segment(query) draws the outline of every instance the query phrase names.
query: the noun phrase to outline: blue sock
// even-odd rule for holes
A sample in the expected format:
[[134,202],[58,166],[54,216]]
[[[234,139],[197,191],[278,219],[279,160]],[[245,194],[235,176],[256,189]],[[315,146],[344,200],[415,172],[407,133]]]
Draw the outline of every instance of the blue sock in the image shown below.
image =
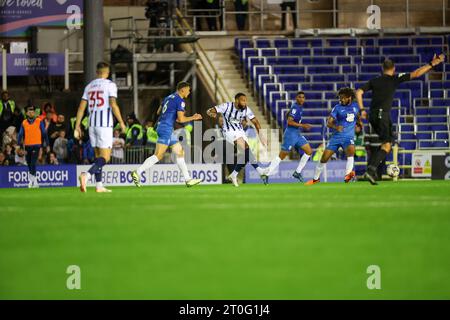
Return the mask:
[[[102,157],[98,157],[100,158],[96,158],[93,165],[92,166],[88,171],[91,175],[95,175],[98,173],[102,174],[101,173],[102,171],[102,167],[106,164],[106,160]],[[101,175],[100,176],[101,178]]]
[[95,172],[95,176],[96,182],[102,182],[102,170],[100,167],[100,171],[96,173]]

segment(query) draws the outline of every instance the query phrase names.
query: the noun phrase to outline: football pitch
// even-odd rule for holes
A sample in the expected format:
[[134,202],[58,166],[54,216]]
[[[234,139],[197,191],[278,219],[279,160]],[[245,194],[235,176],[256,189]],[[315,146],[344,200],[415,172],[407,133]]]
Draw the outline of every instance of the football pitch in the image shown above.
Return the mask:
[[[86,195],[73,188],[45,189],[0,189],[0,299],[450,299],[450,182],[440,181],[402,182],[383,182],[375,187],[363,182],[348,184],[321,184],[309,187],[294,184],[242,185],[238,188],[229,185],[186,187],[116,187],[111,194],[96,194],[91,187]],[[67,268],[72,265],[79,266],[81,290],[69,290],[66,286]],[[367,286],[367,267],[379,266],[381,289],[369,290]]]

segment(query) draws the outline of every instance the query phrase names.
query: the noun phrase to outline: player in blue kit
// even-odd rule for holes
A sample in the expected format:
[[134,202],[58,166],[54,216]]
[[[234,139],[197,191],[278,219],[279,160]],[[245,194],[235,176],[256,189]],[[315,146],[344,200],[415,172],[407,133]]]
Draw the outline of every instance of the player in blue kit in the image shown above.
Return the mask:
[[187,168],[184,157],[184,151],[179,141],[177,136],[173,134],[175,122],[182,123],[186,123],[202,119],[201,114],[195,114],[190,117],[185,117],[185,104],[184,99],[188,97],[191,89],[189,84],[185,82],[180,82],[177,86],[177,91],[165,98],[162,104],[161,113],[157,128],[158,138],[154,155],[146,159],[142,165],[136,170],[132,172],[132,179],[136,186],[140,187],[140,177],[142,173],[150,168],[162,159],[169,146],[172,148],[172,152],[176,154],[177,160],[177,164],[185,180],[187,186],[190,187],[200,183],[202,179],[192,179]]
[[297,93],[296,100],[292,105],[287,115],[287,127],[284,133],[283,142],[279,156],[274,159],[269,166],[266,173],[268,176],[272,175],[276,168],[279,166],[280,162],[286,158],[293,147],[299,151],[300,149],[304,151],[304,153],[297,168],[293,174],[293,177],[297,179],[301,182],[304,182],[301,173],[312,153],[312,149],[308,142],[301,133],[300,129],[309,130],[312,126],[309,124],[305,124],[301,123],[302,120],[303,106],[305,102],[305,93],[301,91]]
[[341,88],[338,94],[340,102],[332,110],[326,125],[334,131],[331,137],[319,163],[317,164],[313,180],[308,181],[305,185],[311,185],[320,182],[320,176],[325,165],[333,154],[337,152],[340,147],[345,151],[347,158],[345,182],[347,183],[354,179],[356,173],[353,171],[354,163],[354,155],[355,153],[354,138],[355,127],[358,122],[362,127],[361,119],[359,113],[359,108],[356,102],[353,102],[355,95],[354,89],[348,88]]

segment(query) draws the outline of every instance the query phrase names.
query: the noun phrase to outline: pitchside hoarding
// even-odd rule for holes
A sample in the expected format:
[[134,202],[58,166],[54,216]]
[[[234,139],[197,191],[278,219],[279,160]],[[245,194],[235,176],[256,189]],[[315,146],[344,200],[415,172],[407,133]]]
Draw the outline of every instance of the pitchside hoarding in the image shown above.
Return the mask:
[[[88,170],[90,166],[62,165],[58,166],[37,166],[37,179],[41,187],[72,187],[79,186],[78,177],[80,173]],[[141,181],[142,185],[183,185],[185,182],[176,164],[157,164],[148,171],[143,173],[141,177]],[[102,179],[105,186],[134,186],[130,172],[138,167],[138,165],[108,165],[104,167]],[[28,170],[26,166],[9,167],[0,167],[0,188],[24,188],[28,186]],[[188,168],[193,178],[203,179],[203,184],[222,184],[222,166],[219,164],[190,164]],[[95,179],[93,176],[89,184],[95,186]]]
[[32,26],[63,26],[78,27],[82,24],[83,0],[0,0],[0,37],[20,37],[29,35],[29,28]]
[[[269,177],[269,183],[298,183],[298,180],[292,177],[293,172],[295,171],[298,165],[299,161],[281,161],[278,171]],[[322,174],[321,181],[326,182],[343,182],[345,174],[346,161],[337,160],[335,161],[329,161],[326,166]],[[255,169],[248,164],[245,169],[245,183],[261,183],[261,178]],[[309,161],[302,172],[305,182],[308,180],[313,179],[316,163],[311,161]]]
[[[183,185],[185,182],[177,165],[173,164],[157,164],[147,171],[142,173],[141,178],[141,185]],[[131,176],[131,171],[137,169],[138,165],[108,165],[103,168],[103,183],[108,186],[134,186]],[[202,184],[222,184],[222,168],[220,164],[188,164],[187,166],[192,178],[197,178],[203,180]],[[91,166],[77,166],[77,174],[88,170]],[[91,185],[95,185],[95,178],[92,176]]]
[[[39,166],[36,176],[41,187],[65,187],[76,186],[77,177],[76,172],[77,174],[76,166],[72,165],[61,165],[59,166]],[[22,188],[27,187],[29,182],[28,177],[28,167],[24,166],[11,167],[5,166],[7,167],[0,167],[0,188]]]

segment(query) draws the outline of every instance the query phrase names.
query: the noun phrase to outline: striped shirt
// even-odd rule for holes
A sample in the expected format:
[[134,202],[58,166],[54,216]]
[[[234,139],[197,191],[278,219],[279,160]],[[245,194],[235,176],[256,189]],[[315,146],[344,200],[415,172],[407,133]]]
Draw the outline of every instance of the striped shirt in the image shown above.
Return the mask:
[[117,98],[117,87],[115,83],[107,79],[100,78],[92,81],[86,87],[82,99],[88,101],[89,119],[89,127],[113,127],[113,122],[114,122],[112,110],[109,101],[110,98]]
[[242,120],[246,119],[251,120],[255,118],[254,114],[249,107],[244,107],[246,108],[240,109],[236,108],[234,102],[227,102],[222,104],[215,107],[216,111],[223,115],[223,122],[222,131],[234,131],[243,130]]

